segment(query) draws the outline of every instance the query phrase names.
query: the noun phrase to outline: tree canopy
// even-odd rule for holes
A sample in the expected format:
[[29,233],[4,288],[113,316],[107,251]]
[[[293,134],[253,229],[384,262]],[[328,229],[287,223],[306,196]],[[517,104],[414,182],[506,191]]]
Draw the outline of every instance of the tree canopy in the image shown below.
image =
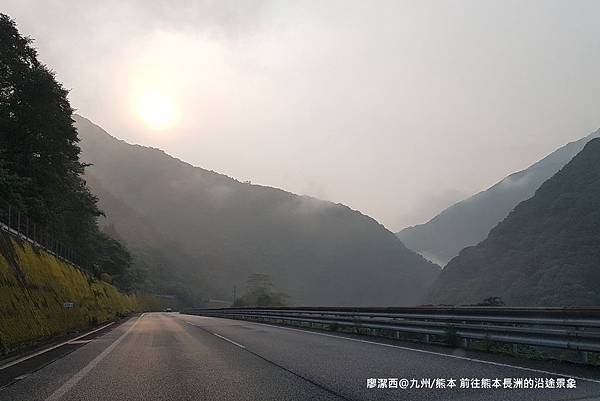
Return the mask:
[[285,306],[288,295],[284,293],[275,291],[272,281],[269,275],[260,273],[255,273],[250,275],[249,275],[246,281],[246,289],[243,295],[234,301],[234,306]]
[[117,276],[123,274],[129,265],[131,259],[125,248],[115,240],[100,232],[96,219],[103,214],[97,205],[97,199],[88,188],[83,176],[86,165],[79,160],[80,151],[78,135],[72,118],[73,110],[68,99],[68,91],[57,81],[54,73],[39,61],[31,39],[20,34],[13,20],[5,14],[0,14],[0,193],[4,201],[19,209],[40,225],[46,227],[57,239],[74,248],[88,267],[96,274],[106,273]]

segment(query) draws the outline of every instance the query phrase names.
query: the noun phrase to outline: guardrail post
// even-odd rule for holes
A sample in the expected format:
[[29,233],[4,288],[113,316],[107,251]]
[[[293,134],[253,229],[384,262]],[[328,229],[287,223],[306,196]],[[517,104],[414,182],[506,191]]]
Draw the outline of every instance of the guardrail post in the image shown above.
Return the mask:
[[428,343],[426,344],[430,343],[430,336],[429,334],[425,334],[424,339],[425,337],[425,343]]
[[587,351],[581,351],[582,362],[586,364],[590,363],[589,362],[589,355]]

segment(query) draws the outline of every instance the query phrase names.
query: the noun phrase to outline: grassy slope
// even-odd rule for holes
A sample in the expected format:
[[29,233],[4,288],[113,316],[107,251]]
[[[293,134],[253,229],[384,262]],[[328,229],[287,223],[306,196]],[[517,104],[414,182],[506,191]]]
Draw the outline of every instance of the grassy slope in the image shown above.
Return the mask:
[[[123,294],[110,284],[92,279],[74,267],[45,252],[32,247],[29,243],[19,241],[1,231],[0,236],[0,353],[7,352],[42,338],[63,334],[88,327],[143,308],[144,301],[134,295]],[[63,308],[63,302],[74,302],[75,308],[67,310]]]

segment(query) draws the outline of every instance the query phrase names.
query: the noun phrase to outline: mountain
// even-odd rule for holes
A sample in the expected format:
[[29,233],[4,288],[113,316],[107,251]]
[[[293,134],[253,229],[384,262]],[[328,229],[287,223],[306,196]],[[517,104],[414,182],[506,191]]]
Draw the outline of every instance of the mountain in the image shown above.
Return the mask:
[[397,235],[406,246],[440,265],[444,265],[464,248],[476,244],[485,239],[491,229],[508,215],[511,210],[520,202],[530,198],[543,182],[552,176],[581,151],[588,141],[600,135],[600,129],[586,137],[563,146],[543,159],[524,170],[514,173],[488,189],[477,194],[446,209],[425,224],[413,226],[400,231]]
[[466,304],[475,303],[491,296],[500,296],[508,305],[561,306],[576,306],[598,305],[600,301],[600,263],[600,139],[592,139],[574,159],[540,187],[532,198],[519,204],[509,216],[492,230],[487,239],[476,246],[463,249],[458,256],[450,261],[432,288],[430,299],[432,303],[455,304]]
[[133,271],[136,276],[144,278],[143,291],[160,296],[175,296],[184,304],[199,304],[203,302],[211,291],[208,278],[202,275],[202,270],[197,268],[203,264],[184,252],[179,245],[155,229],[150,222],[139,213],[128,206],[105,189],[98,178],[88,172],[84,175],[88,185],[99,199],[98,206],[106,213],[106,217],[100,219],[99,223],[103,230],[113,237],[125,242],[133,257]]
[[[98,188],[101,204],[118,235],[137,253],[146,248],[143,244],[133,245],[147,228],[131,229],[130,219],[136,218],[151,227],[149,242],[158,234],[177,245],[177,250],[165,245],[161,252],[167,254],[180,252],[196,262],[185,271],[193,271],[206,282],[208,297],[230,299],[233,285],[241,290],[248,276],[254,273],[269,274],[278,290],[290,294],[290,304],[351,305],[407,305],[419,303],[440,269],[403,245],[395,235],[371,218],[342,205],[290,193],[274,188],[243,183],[224,175],[193,166],[170,156],[160,150],[126,143],[113,137],[87,119],[77,116],[76,123],[81,141],[82,159],[93,164],[87,171],[103,188]],[[164,245],[160,243],[151,248],[159,249]],[[89,184],[96,190],[92,179]],[[163,268],[170,269],[168,262]]]

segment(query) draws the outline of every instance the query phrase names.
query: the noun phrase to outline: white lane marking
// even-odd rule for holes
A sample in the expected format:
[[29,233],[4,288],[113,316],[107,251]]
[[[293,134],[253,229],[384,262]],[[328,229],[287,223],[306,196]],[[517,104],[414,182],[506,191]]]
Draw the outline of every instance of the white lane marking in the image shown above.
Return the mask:
[[399,349],[420,353],[434,355],[451,358],[473,362],[485,364],[502,367],[517,369],[532,372],[546,374],[563,377],[570,377],[579,380],[600,384],[600,380],[564,374],[543,370],[490,361],[449,354],[440,353],[432,351],[418,349],[396,345],[376,342],[372,341],[346,337],[323,333],[274,325],[247,321],[243,321],[243,322],[266,326],[267,326],[279,329],[288,330],[335,338],[351,341]]
[[58,400],[63,396],[83,378],[100,362],[124,339],[137,324],[141,320],[141,315],[126,331],[101,353],[97,356],[53,393],[44,400],[47,401],[54,401]]
[[[234,341],[216,333],[212,332],[209,332],[212,334],[222,339],[239,347],[245,349],[246,347]],[[189,321],[186,321],[184,322],[197,327],[202,327]]]
[[210,333],[224,340],[241,348],[245,349],[246,347],[238,343],[223,336],[213,332]]
[[22,362],[40,355],[52,350],[71,343],[75,343],[79,339],[94,333],[103,329],[115,323],[111,322],[101,327],[88,332],[70,340],[63,342],[45,349],[39,351],[35,353],[16,360],[8,363],[4,365],[0,366],[0,370],[2,370]]
[[73,340],[75,341],[70,341],[69,344],[86,344],[94,340],[76,340],[78,341]]

